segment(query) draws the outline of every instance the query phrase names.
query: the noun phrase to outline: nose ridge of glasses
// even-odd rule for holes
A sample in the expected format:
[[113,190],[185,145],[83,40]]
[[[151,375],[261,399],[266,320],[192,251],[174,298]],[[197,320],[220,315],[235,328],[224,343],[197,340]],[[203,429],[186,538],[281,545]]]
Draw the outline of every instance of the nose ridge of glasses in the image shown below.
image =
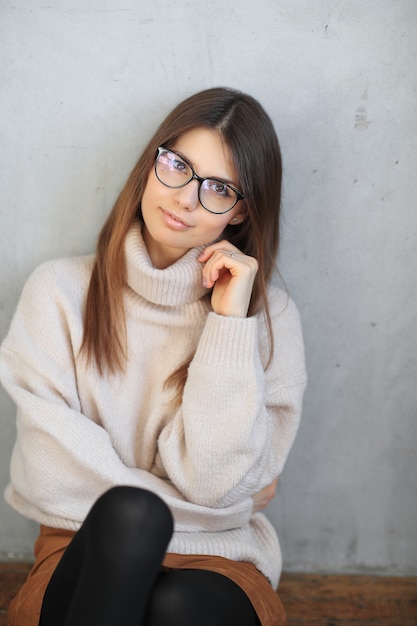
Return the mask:
[[199,184],[198,187],[199,189],[201,186],[205,181],[209,179],[202,177],[198,175],[193,171],[192,173],[192,177],[190,179],[187,184],[190,182],[194,181],[192,180],[197,180]]

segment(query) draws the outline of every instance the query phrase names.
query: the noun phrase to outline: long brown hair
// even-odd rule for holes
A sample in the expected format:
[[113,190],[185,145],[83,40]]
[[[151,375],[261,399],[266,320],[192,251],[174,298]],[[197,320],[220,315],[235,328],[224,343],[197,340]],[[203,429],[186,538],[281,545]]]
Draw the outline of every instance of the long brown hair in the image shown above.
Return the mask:
[[[259,103],[253,98],[236,90],[220,87],[202,91],[188,98],[174,108],[159,127],[142,154],[130,175],[99,235],[95,261],[88,291],[84,321],[83,350],[89,360],[93,359],[101,373],[123,370],[126,359],[126,332],[123,293],[126,277],[126,266],[124,254],[124,242],[127,234],[140,213],[140,204],[150,171],[154,165],[158,146],[168,146],[186,132],[199,127],[215,130],[219,133],[230,151],[237,174],[239,187],[245,196],[243,201],[246,218],[240,225],[226,227],[223,236],[245,253],[256,258],[259,265],[248,315],[264,311],[269,331],[270,359],[273,351],[273,337],[266,293],[267,285],[272,275],[278,250],[282,167],[279,143],[271,120]],[[174,374],[173,380],[184,376]]]

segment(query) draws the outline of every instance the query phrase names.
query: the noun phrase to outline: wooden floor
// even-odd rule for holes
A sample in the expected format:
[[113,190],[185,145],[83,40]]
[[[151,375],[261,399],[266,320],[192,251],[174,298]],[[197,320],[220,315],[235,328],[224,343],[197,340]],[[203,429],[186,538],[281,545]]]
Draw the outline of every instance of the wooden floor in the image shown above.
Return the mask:
[[280,585],[279,594],[288,615],[288,625],[325,626],[346,626],[350,625],[373,626],[417,626],[417,578],[329,575],[283,574]]
[[[288,615],[288,626],[351,626],[355,625],[366,626],[417,626],[417,578],[329,575],[295,574],[283,573],[281,580],[279,593]],[[29,565],[21,563],[0,563],[0,626],[6,626],[7,607],[11,599],[23,582],[29,569]]]

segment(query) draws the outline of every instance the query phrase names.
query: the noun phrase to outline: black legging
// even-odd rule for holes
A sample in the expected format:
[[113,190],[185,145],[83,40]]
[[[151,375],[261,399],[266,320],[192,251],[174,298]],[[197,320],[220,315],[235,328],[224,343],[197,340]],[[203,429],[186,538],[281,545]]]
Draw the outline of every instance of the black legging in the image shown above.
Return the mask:
[[66,550],[53,575],[46,590],[41,611],[40,626],[197,626],[259,626],[260,622],[247,596],[233,581],[218,573],[200,570],[177,570],[171,573],[161,572],[161,563],[173,531],[172,515],[163,501],[153,493],[132,487],[115,487],[99,498]]

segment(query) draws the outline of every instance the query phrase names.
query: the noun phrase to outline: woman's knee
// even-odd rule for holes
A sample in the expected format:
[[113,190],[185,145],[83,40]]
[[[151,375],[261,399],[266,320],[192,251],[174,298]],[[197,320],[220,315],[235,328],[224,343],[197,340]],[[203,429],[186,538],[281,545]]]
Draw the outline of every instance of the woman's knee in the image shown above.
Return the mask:
[[112,545],[119,555],[123,550],[124,545],[129,552],[139,541],[143,544],[144,540],[151,540],[153,535],[157,535],[159,540],[169,542],[173,528],[173,518],[168,506],[154,493],[143,489],[127,486],[118,486],[112,488],[103,494],[95,503],[86,519],[85,524],[86,529],[98,545],[99,549],[106,547],[107,551]]
[[169,623],[173,625],[189,626],[219,624],[238,624],[242,626],[254,626],[259,624],[256,614],[251,603],[241,588],[228,578],[215,572],[202,570],[180,570],[172,573],[161,574],[157,580],[152,592],[148,608],[148,614],[145,622],[147,626],[158,626]]

